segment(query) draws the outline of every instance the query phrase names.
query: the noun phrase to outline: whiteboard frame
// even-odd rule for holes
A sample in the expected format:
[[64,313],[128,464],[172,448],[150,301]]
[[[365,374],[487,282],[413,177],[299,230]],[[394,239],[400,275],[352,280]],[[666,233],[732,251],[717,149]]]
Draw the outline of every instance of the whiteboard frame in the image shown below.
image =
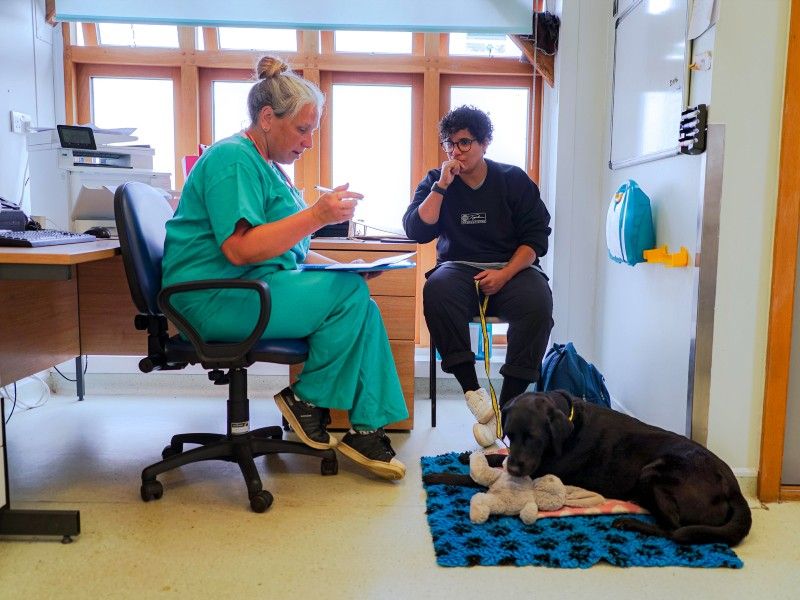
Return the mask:
[[[616,87],[618,77],[617,70],[617,54],[619,47],[619,29],[622,21],[650,0],[632,0],[621,14],[617,15],[615,19],[614,38],[614,64],[612,73],[611,127],[609,154],[609,168],[615,170],[638,164],[649,162],[677,155],[680,153],[679,137],[680,117],[676,121],[674,131],[675,132],[674,145],[647,154],[639,155],[628,158],[614,160],[614,111]],[[679,81],[681,88],[681,110],[686,110],[688,99],[688,66],[690,51],[690,42],[687,38],[689,0],[683,0],[685,4],[683,35],[684,44],[683,67],[680,72]],[[615,8],[620,5],[615,3]]]

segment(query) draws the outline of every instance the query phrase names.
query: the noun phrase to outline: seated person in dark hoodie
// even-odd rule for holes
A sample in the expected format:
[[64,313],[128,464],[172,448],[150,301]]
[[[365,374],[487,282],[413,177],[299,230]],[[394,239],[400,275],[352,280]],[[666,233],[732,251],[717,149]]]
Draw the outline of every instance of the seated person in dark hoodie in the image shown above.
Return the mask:
[[496,421],[489,394],[479,386],[469,334],[469,322],[479,314],[479,301],[488,296],[487,314],[508,322],[506,362],[500,370],[503,380],[499,401],[500,406],[523,391],[539,378],[541,364],[552,327],[552,297],[547,278],[539,266],[539,258],[547,252],[550,216],[536,186],[521,168],[485,159],[484,155],[492,139],[492,123],[485,112],[470,106],[461,106],[446,114],[439,123],[440,140],[447,157],[440,169],[432,169],[418,186],[413,199],[403,218],[406,235],[422,244],[437,238],[437,266],[428,273],[423,292],[424,315],[432,338],[442,358],[441,369],[455,376],[464,391],[467,405],[478,421],[473,427],[474,438],[481,446],[488,447],[495,443]]

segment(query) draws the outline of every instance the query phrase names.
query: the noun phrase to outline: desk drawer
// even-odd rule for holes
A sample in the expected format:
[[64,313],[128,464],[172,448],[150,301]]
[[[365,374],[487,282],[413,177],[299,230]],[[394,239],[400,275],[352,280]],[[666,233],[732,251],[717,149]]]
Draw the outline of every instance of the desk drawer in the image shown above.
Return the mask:
[[415,300],[413,296],[407,297],[402,296],[398,297],[394,296],[372,296],[380,311],[388,336],[389,340],[408,340],[413,341],[415,337]]
[[[376,296],[380,295],[397,296],[414,296],[416,287],[416,268],[411,268],[386,272],[368,282],[371,295]],[[317,252],[339,262],[351,262],[356,259],[360,258],[367,262],[402,253],[399,252],[341,251],[321,250]]]
[[80,352],[80,343],[78,323],[78,297],[75,279],[63,281],[0,281],[0,303],[3,313],[0,323],[0,379],[4,386],[78,356]]
[[86,354],[144,356],[147,351],[147,333],[134,329],[134,318],[138,311],[132,301],[121,256],[117,256],[112,259],[82,264],[78,268],[78,286],[80,298],[81,353]]

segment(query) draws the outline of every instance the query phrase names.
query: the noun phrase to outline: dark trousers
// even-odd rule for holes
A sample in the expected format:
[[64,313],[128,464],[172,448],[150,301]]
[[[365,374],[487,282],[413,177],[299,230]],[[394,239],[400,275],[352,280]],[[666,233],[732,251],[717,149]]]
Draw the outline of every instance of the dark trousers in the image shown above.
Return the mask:
[[[500,369],[501,375],[531,382],[538,381],[542,361],[553,325],[552,312],[552,294],[546,277],[536,269],[528,268],[518,273],[496,294],[490,296],[486,314],[508,322],[506,362]],[[429,273],[423,289],[423,304],[425,319],[433,341],[442,358],[441,366],[443,371],[452,373],[453,367],[465,363],[475,363],[475,357],[470,345],[469,322],[480,314],[474,276],[481,271],[471,266],[447,262]]]

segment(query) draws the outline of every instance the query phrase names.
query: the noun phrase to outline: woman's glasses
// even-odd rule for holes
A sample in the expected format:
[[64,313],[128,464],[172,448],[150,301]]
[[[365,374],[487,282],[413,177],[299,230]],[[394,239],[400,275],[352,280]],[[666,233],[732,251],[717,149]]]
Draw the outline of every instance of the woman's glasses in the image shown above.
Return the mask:
[[473,138],[462,138],[455,141],[448,140],[444,140],[440,143],[442,147],[447,154],[451,153],[456,146],[462,152],[468,152],[470,149],[473,142],[478,141]]

